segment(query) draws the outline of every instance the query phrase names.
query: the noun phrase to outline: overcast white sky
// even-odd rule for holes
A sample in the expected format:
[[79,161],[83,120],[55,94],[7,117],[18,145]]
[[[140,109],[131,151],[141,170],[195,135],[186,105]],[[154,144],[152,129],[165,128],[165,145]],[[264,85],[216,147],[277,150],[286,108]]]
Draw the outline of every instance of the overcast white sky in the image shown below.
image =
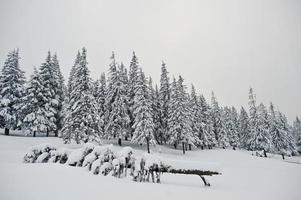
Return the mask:
[[134,49],[146,74],[153,75],[155,81],[159,81],[161,60],[165,61],[171,75],[183,75],[187,85],[194,83],[199,93],[203,93],[208,99],[213,89],[221,105],[247,106],[248,98],[248,90],[251,85],[256,92],[258,101],[267,104],[271,101],[292,120],[297,115],[301,116],[301,0],[156,0],[109,0],[105,1],[97,0],[0,0],[0,62],[2,67],[8,51],[14,48],[20,48],[21,66],[29,76],[34,66],[39,66],[44,60],[48,50],[58,53],[62,70],[66,78],[73,63],[77,50],[84,46],[87,48],[89,66],[93,78],[99,77],[101,72],[107,71],[111,52],[115,50],[118,60],[124,62],[128,67]]

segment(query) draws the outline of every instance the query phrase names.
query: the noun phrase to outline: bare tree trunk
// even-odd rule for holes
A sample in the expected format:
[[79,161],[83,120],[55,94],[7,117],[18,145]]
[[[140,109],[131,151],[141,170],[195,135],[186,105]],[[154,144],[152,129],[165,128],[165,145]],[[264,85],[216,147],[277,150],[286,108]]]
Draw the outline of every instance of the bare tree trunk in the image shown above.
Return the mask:
[[282,154],[282,158],[284,161],[285,158],[283,152]]
[[7,128],[5,128],[5,135],[9,135],[9,129]]
[[46,136],[49,137],[49,132],[48,127],[46,131]]
[[122,142],[121,138],[118,138],[118,145],[121,146],[122,146]]
[[184,155],[185,153],[185,144],[186,143],[182,142],[183,152]]
[[177,149],[177,143],[174,143],[174,148]]
[[55,137],[58,137],[58,130],[55,130],[54,134],[55,132]]
[[147,146],[147,150],[148,154],[150,154],[150,150],[149,139],[150,138],[146,137]]
[[190,143],[189,145],[189,149],[191,152],[192,148],[192,145]]
[[263,153],[264,153],[264,157],[267,157],[266,150],[264,150]]
[[36,137],[36,131],[33,132],[33,137]]

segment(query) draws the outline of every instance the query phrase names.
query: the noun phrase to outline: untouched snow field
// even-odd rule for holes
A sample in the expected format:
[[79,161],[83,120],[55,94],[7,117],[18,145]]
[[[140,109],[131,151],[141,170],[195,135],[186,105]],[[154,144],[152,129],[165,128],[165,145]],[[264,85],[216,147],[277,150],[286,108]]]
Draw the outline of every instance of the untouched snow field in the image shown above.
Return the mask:
[[[87,199],[91,200],[102,199],[119,199],[144,200],[163,199],[182,200],[190,198],[197,199],[214,199],[245,200],[249,199],[256,200],[301,200],[301,164],[284,161],[277,157],[267,159],[253,156],[249,152],[217,149],[218,150],[199,150],[189,151],[183,156],[181,151],[159,146],[151,149],[152,152],[159,155],[164,158],[183,160],[209,162],[219,163],[220,168],[222,168],[222,175],[207,177],[212,187],[205,187],[199,176],[163,174],[161,178],[162,184],[146,183],[139,183],[126,179],[118,179],[114,177],[105,177],[101,175],[94,175],[90,173],[83,168],[77,167],[71,167],[66,165],[45,163],[41,164],[27,164],[23,163],[23,157],[31,146],[44,143],[49,143],[60,147],[77,148],[81,146],[74,144],[64,145],[59,138],[6,136],[0,134],[0,200],[80,200]],[[146,152],[139,146],[131,146],[139,152]],[[294,162],[300,162],[300,157],[293,158]],[[114,148],[119,149],[116,144],[113,140]]]

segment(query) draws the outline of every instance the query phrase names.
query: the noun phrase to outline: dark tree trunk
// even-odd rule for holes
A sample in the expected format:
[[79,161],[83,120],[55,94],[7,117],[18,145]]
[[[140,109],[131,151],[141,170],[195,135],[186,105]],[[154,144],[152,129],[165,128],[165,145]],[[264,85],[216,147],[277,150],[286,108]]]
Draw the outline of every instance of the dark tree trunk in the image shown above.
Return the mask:
[[46,133],[46,137],[49,137],[49,131],[47,127]]
[[149,155],[150,153],[150,147],[149,142],[149,138],[147,136],[146,140],[147,144],[147,151]]
[[58,137],[58,130],[55,130],[54,134],[55,132],[55,137]]
[[33,132],[33,137],[36,137],[36,131]]
[[190,143],[189,145],[189,149],[191,152],[192,148],[192,145]]
[[118,145],[121,146],[122,146],[122,142],[121,138],[118,138]]
[[236,148],[237,147],[233,146],[233,150],[236,150]]
[[[202,146],[201,144],[201,150],[205,149],[204,148],[203,144]],[[210,147],[209,148],[210,150]]]
[[283,153],[282,156],[283,161],[285,158]]
[[185,154],[185,143],[183,141],[182,144],[183,154]]
[[264,157],[267,157],[266,150],[264,150],[263,153],[264,153]]
[[125,135],[125,141],[129,140],[128,139],[127,135],[126,137]]
[[177,143],[174,143],[174,148],[177,149]]
[[7,128],[5,128],[5,135],[9,135],[9,129]]

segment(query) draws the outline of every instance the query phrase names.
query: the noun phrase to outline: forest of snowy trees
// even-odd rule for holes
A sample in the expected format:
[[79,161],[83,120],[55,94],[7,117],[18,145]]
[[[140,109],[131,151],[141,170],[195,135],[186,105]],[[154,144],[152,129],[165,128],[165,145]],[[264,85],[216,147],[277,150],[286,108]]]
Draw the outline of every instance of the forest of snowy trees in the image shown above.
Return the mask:
[[297,155],[301,150],[301,123],[298,116],[291,125],[284,114],[276,109],[271,102],[269,106],[256,102],[256,97],[251,87],[249,91],[249,109],[242,107],[237,111],[235,107],[221,106],[213,92],[210,103],[202,95],[197,93],[195,87],[187,88],[182,76],[176,77],[170,77],[165,63],[162,62],[160,84],[154,84],[151,77],[147,77],[139,65],[137,56],[133,53],[129,68],[116,61],[113,52],[107,76],[103,72],[98,80],[91,79],[86,56],[87,52],[84,47],[76,56],[66,85],[60,69],[59,62],[56,54],[48,53],[46,58],[39,68],[35,68],[29,80],[25,79],[25,74],[19,66],[19,50],[9,52],[1,72],[0,81],[0,127],[4,129],[5,135],[9,135],[10,130],[24,130],[24,134],[54,136],[58,136],[66,143],[73,141],[77,143],[94,141],[100,143],[102,139],[117,139],[119,146],[125,140],[146,146],[149,153],[151,145],[171,145],[175,148],[180,148],[184,152],[198,147],[202,149],[223,148],[240,148],[255,151],[262,151],[266,157],[266,152],[286,155]]

